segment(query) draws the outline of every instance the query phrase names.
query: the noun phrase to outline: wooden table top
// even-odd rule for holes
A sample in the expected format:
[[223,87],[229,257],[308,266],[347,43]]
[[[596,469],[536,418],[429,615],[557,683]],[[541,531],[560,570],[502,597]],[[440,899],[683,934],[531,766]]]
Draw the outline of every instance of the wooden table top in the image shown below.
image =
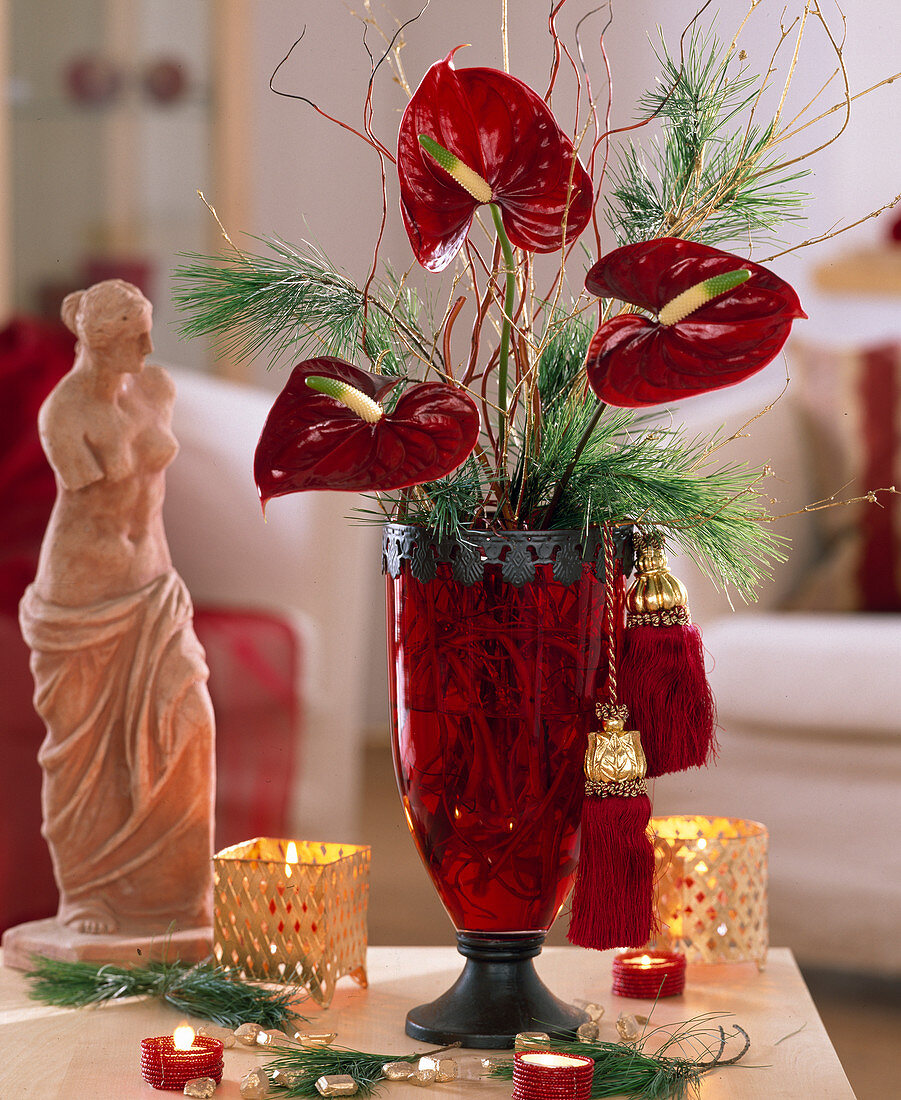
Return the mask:
[[[727,1013],[750,1034],[752,1045],[742,1064],[712,1072],[703,1079],[701,1100],[844,1100],[855,1097],[789,950],[772,949],[766,970],[759,973],[754,965],[689,966],[684,995],[659,1001],[652,1014],[655,1026],[680,1022],[707,1012]],[[175,1010],[155,1002],[131,1001],[84,1009],[49,1008],[28,999],[27,984],[20,972],[0,966],[0,1096],[3,1100],[115,1098],[121,1100],[159,1096],[139,1075],[140,1041],[143,1037],[171,1033],[181,1020]],[[404,1036],[405,1011],[444,992],[461,971],[463,961],[454,948],[371,947],[368,954],[369,989],[363,991],[348,979],[341,980],[330,1008],[321,1011],[310,1002],[308,1029],[338,1031],[337,1044],[355,1049],[402,1054],[428,1049]],[[611,952],[597,953],[559,946],[546,949],[536,961],[538,972],[555,994],[567,1000],[595,1001],[605,1007],[600,1039],[616,1042],[615,1020],[621,1011],[648,1014],[650,1002],[616,997],[611,994]],[[461,1081],[434,1086],[434,1100],[498,1100],[511,1094],[509,1082]],[[241,1075],[267,1060],[265,1053],[234,1048],[225,1052],[225,1073],[216,1100],[237,1100]],[[380,1095],[400,1100],[422,1096],[422,1090],[403,1082],[387,1085]]]

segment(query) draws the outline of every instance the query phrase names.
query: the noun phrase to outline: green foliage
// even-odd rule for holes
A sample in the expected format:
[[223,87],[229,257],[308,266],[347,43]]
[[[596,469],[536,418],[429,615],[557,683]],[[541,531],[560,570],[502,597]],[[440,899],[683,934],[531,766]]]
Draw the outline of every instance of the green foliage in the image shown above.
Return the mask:
[[278,1055],[263,1067],[270,1076],[275,1070],[289,1074],[293,1083],[289,1086],[276,1081],[271,1086],[274,1095],[290,1097],[320,1098],[314,1083],[322,1076],[339,1075],[351,1075],[357,1083],[359,1093],[367,1097],[387,1083],[382,1074],[382,1067],[386,1062],[399,1061],[417,1063],[421,1055],[380,1055],[333,1047],[317,1048],[292,1048],[282,1047]]
[[388,273],[386,280],[370,289],[367,309],[363,292],[311,245],[294,246],[277,239],[263,239],[269,250],[266,254],[234,253],[217,257],[188,255],[189,262],[176,268],[174,301],[188,317],[181,330],[186,337],[213,335],[219,353],[243,361],[265,353],[270,366],[319,355],[337,356],[353,362],[361,353],[377,365],[380,373],[406,376],[408,362],[414,355],[431,360],[429,342],[420,329],[421,318],[428,315],[427,305],[421,302],[415,292]]
[[[746,1031],[735,1025],[730,1036],[716,1022],[720,1015],[711,1013],[699,1016],[678,1025],[647,1030],[637,1044],[612,1043],[599,1041],[583,1042],[553,1040],[554,1051],[591,1057],[595,1062],[591,1094],[592,1100],[610,1097],[628,1096],[634,1100],[687,1100],[700,1094],[700,1085],[703,1075],[713,1069],[736,1064],[743,1058],[750,1045]],[[734,1057],[724,1058],[727,1040],[738,1034],[745,1040],[742,1048]],[[492,1071],[491,1076],[511,1081],[513,1074],[513,1061],[502,1063]],[[654,1039],[654,1053],[649,1053],[646,1048]],[[682,1053],[671,1054],[674,1049]]]
[[802,219],[806,194],[788,188],[808,172],[782,168],[776,153],[778,126],[774,119],[762,126],[753,121],[758,105],[761,83],[733,58],[727,58],[719,41],[694,28],[682,59],[671,58],[664,43],[658,56],[663,70],[656,88],[641,97],[641,117],[659,119],[662,133],[645,151],[630,142],[621,152],[619,163],[611,170],[612,191],[607,206],[607,220],[620,245],[670,235],[714,245],[769,238],[783,222]]
[[185,1015],[205,1019],[225,1027],[235,1028],[244,1022],[255,1022],[264,1028],[286,1028],[294,1019],[303,1019],[291,1010],[297,991],[290,988],[273,989],[242,981],[233,971],[206,963],[189,966],[177,962],[153,962],[141,967],[126,967],[109,964],[99,965],[86,962],[69,962],[34,956],[34,968],[25,975],[32,984],[29,996],[46,1004],[69,1007],[81,1007],[127,997],[144,996],[161,998]]

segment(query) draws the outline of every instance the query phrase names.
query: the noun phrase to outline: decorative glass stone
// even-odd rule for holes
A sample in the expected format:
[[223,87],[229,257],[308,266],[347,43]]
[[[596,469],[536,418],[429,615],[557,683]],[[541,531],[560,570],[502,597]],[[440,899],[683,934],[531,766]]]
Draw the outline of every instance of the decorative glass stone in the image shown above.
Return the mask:
[[309,1048],[324,1047],[333,1043],[338,1034],[334,1032],[322,1033],[308,1033],[296,1032],[294,1038],[302,1047]]
[[183,1091],[183,1095],[201,1100],[209,1100],[214,1095],[216,1088],[216,1082],[213,1078],[207,1077],[201,1077],[187,1081],[184,1086]]
[[543,1044],[550,1043],[550,1038],[547,1033],[537,1032],[520,1032],[515,1036],[514,1047],[515,1051],[527,1050]]
[[262,1100],[269,1095],[269,1080],[262,1068],[255,1068],[241,1078],[240,1085],[240,1095],[247,1100]]
[[489,1075],[494,1067],[507,1059],[497,1056],[491,1057],[485,1056],[465,1055],[454,1059],[457,1065],[458,1079],[463,1080],[478,1080]]
[[577,1000],[573,1003],[585,1012],[589,1017],[591,1021],[597,1022],[601,1020],[605,1012],[605,1007],[594,1002],[589,1002],[582,1000]]
[[229,1029],[209,1024],[198,1026],[196,1033],[198,1036],[218,1039],[222,1043],[224,1048],[231,1048],[235,1046],[237,1041],[234,1032]]
[[279,1068],[272,1071],[271,1078],[272,1083],[287,1088],[293,1088],[303,1075],[303,1071]]
[[641,1027],[633,1014],[620,1013],[616,1022],[616,1028],[622,1041],[628,1043],[633,1043],[638,1041],[641,1036]]
[[437,1078],[437,1073],[435,1069],[428,1069],[418,1068],[407,1080],[413,1084],[422,1087],[428,1086],[436,1082]]
[[404,1080],[408,1078],[415,1072],[415,1068],[413,1064],[409,1062],[399,1061],[385,1063],[382,1067],[382,1073],[385,1078],[389,1080]]
[[358,1087],[357,1083],[351,1075],[345,1074],[322,1076],[315,1082],[315,1086],[320,1095],[325,1097],[338,1096],[350,1096],[356,1094]]
[[593,1042],[598,1038],[599,1032],[599,1024],[594,1020],[590,1020],[579,1025],[576,1033],[578,1041],[583,1042]]
[[236,1040],[244,1045],[251,1046],[255,1045],[259,1033],[263,1030],[260,1025],[256,1023],[248,1022],[240,1025],[234,1031],[234,1036]]
[[435,1070],[435,1083],[444,1083],[454,1080],[458,1077],[458,1067],[456,1061],[452,1058],[446,1057],[442,1058],[431,1056],[423,1056],[419,1061],[418,1066],[421,1071]]
[[261,1030],[256,1037],[256,1043],[261,1046],[268,1046],[286,1043],[289,1041],[288,1035],[283,1031],[279,1029],[269,1029],[267,1030]]

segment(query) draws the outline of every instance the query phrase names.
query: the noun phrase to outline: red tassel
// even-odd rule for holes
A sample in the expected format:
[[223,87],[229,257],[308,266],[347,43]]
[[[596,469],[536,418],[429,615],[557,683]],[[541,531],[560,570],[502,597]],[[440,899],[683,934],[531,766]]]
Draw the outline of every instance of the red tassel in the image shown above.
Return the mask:
[[669,572],[660,532],[647,533],[634,532],[633,539],[636,552],[636,578],[626,597],[628,620],[623,639],[619,683],[620,697],[640,730],[647,763],[648,778],[707,764],[716,751],[716,715],[714,699],[705,672],[704,652],[699,630],[691,623],[687,593],[681,582]]
[[647,774],[650,778],[708,764],[716,751],[716,716],[715,701],[706,676],[703,646],[699,629],[690,622],[686,625],[640,625],[627,627],[624,636],[620,675],[620,697],[629,710],[634,723],[642,731],[642,741],[647,761]]
[[651,804],[646,794],[624,797],[603,797],[587,793],[583,802],[581,852],[573,897],[568,940],[575,945],[600,950],[616,947],[642,947],[650,938],[655,925],[653,898],[654,852],[647,830],[651,812]]

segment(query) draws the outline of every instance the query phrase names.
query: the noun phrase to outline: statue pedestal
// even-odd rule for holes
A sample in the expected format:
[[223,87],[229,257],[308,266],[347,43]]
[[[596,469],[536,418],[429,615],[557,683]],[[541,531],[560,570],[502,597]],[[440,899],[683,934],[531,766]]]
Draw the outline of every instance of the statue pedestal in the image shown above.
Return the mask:
[[179,960],[184,963],[197,963],[211,954],[212,927],[186,929],[155,935],[137,933],[91,934],[78,932],[52,918],[26,923],[7,929],[2,936],[3,965],[19,969],[32,969],[32,956],[36,954],[63,961],[85,961],[94,963],[139,964],[166,959],[170,961]]

